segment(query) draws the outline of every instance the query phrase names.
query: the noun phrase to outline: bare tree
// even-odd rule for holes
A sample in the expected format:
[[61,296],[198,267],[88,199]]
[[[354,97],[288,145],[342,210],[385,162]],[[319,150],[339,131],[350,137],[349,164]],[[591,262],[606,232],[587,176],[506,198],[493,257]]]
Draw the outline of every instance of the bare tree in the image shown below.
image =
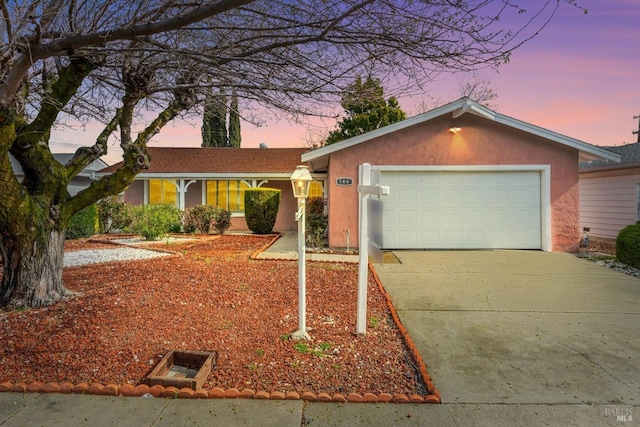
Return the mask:
[[[508,59],[512,51],[544,27],[561,3],[573,4],[575,0],[538,0],[532,12],[504,0],[447,1],[405,0],[287,1],[218,0],[204,3],[163,0],[0,0],[0,156],[0,231],[3,272],[0,288],[0,305],[11,308],[52,304],[70,295],[62,283],[63,240],[66,226],[72,214],[108,195],[121,192],[150,161],[145,144],[176,116],[194,111],[202,103],[206,87],[237,93],[244,105],[265,106],[291,115],[312,114],[337,99],[344,88],[360,74],[395,77],[406,90],[428,83],[431,73],[445,69],[468,70],[485,63],[496,67]],[[76,120],[101,120],[105,130],[88,146],[79,148],[67,165],[56,162],[48,146],[51,128]],[[99,180],[73,197],[66,191],[68,182],[92,161],[105,154],[113,134],[119,139],[123,152],[123,165],[117,172]],[[11,168],[9,152],[23,167],[25,178],[19,183]],[[151,113],[155,115],[136,136],[132,134],[135,124]]]
[[324,146],[328,137],[330,132],[327,127],[322,127],[315,126],[311,127],[308,127],[305,132],[301,139],[305,146],[314,149],[320,148]]

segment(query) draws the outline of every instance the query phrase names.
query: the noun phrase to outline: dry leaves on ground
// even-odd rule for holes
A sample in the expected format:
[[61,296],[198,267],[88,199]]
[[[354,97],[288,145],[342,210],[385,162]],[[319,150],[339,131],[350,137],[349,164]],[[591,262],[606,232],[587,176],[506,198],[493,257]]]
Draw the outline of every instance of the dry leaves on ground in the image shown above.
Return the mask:
[[[370,276],[368,291],[368,334],[356,337],[357,266],[337,263],[308,263],[307,268],[307,321],[312,341],[295,343],[287,338],[298,326],[297,261],[250,260],[250,255],[269,241],[267,236],[223,236],[161,246],[179,254],[171,257],[66,268],[63,280],[69,289],[81,293],[79,297],[47,308],[2,313],[0,327],[0,381],[21,382],[50,382],[139,384],[165,354],[172,349],[218,351],[218,361],[203,387],[213,387],[296,392],[425,394],[409,353],[391,316],[384,297]],[[88,245],[76,242],[68,244],[67,249],[80,249]]]

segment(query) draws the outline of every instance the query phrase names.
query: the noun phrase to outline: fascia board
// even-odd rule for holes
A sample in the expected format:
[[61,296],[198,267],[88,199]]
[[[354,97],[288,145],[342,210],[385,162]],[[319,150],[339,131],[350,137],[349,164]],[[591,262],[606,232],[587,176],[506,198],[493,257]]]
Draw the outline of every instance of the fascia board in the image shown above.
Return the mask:
[[584,142],[555,132],[550,130],[515,119],[511,117],[496,113],[494,120],[495,122],[559,143],[579,150],[580,154],[588,158],[599,159],[603,159],[620,162],[620,155],[616,153],[607,150]]
[[[302,162],[310,162],[327,156],[333,153],[353,146],[369,140],[431,120],[451,112],[453,120],[467,113],[476,115],[495,122],[577,149],[583,157],[594,159],[604,159],[620,162],[620,155],[607,150],[587,143],[513,118],[496,112],[466,97],[430,111],[367,133],[315,150],[302,154],[301,158]],[[326,159],[321,164],[329,163]]]
[[[134,179],[198,179],[221,180],[225,180],[260,179],[272,179],[289,180],[293,171],[290,173],[272,173],[268,174],[262,173],[139,173]],[[312,173],[313,178],[324,178],[328,175],[325,173]],[[110,174],[96,173],[96,177],[101,177]]]
[[422,123],[452,112],[464,106],[465,98],[435,109],[387,126],[348,139],[331,145],[307,152],[302,154],[301,158],[302,162],[309,162],[361,143],[370,140]]

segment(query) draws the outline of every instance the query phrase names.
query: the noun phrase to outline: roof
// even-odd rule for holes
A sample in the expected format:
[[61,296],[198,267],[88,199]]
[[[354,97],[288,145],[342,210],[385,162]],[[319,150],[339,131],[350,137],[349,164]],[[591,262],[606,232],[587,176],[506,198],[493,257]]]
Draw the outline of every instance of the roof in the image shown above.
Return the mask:
[[466,114],[472,114],[503,125],[541,137],[579,150],[580,158],[590,160],[609,160],[613,162],[619,161],[619,155],[597,146],[515,119],[492,110],[467,97],[464,97],[458,100],[424,113],[343,141],[311,151],[302,155],[302,161],[311,163],[314,170],[323,170],[327,167],[330,154],[371,140],[401,130],[450,114],[454,119]]
[[[289,177],[296,167],[301,164],[301,156],[309,148],[212,148],[147,147],[151,157],[150,168],[137,175],[139,179],[152,176],[174,177],[172,176],[189,177],[208,175],[227,176],[231,175],[256,176],[269,176],[280,175]],[[100,173],[112,173],[122,166],[122,161],[100,171]]]
[[589,171],[613,169],[621,169],[635,167],[640,167],[640,142],[633,143],[619,146],[613,146],[601,147],[607,150],[616,153],[620,156],[620,163],[606,160],[595,160],[580,163],[580,171]]
[[[109,165],[101,159],[97,159],[91,163],[77,175],[79,176],[90,176],[94,173]],[[64,165],[74,157],[75,153],[51,153],[54,157],[59,163]],[[9,154],[11,164],[14,172],[16,176],[20,176],[24,175],[23,169],[20,164],[13,155]]]

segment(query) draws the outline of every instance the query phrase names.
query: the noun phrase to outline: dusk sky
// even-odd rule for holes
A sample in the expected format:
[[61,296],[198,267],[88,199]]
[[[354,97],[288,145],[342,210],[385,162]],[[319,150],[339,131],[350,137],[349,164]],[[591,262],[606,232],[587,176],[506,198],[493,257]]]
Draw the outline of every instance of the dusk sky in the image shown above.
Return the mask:
[[[631,132],[638,129],[638,120],[632,117],[640,114],[640,0],[578,0],[579,5],[589,10],[586,15],[576,8],[563,5],[551,22],[538,36],[513,53],[511,61],[496,72],[482,71],[480,77],[490,81],[490,87],[499,95],[492,105],[496,111],[526,122],[596,145],[620,145],[638,140]],[[262,141],[270,147],[305,146],[304,136],[308,126],[296,125],[281,120],[268,122],[259,129],[246,122],[242,122],[242,148],[258,147]],[[428,93],[400,98],[400,104],[410,117],[420,112],[417,105],[437,106],[460,98],[459,85],[461,76],[441,75],[433,84]],[[190,123],[178,122],[167,125],[151,142],[151,146],[201,146],[200,121],[194,120]],[[53,132],[51,150],[61,152],[74,151],[74,145],[94,140],[101,127],[89,125],[84,131]],[[333,129],[336,122],[318,121],[319,125]],[[120,159],[118,153],[110,153],[107,160],[111,163]]]

